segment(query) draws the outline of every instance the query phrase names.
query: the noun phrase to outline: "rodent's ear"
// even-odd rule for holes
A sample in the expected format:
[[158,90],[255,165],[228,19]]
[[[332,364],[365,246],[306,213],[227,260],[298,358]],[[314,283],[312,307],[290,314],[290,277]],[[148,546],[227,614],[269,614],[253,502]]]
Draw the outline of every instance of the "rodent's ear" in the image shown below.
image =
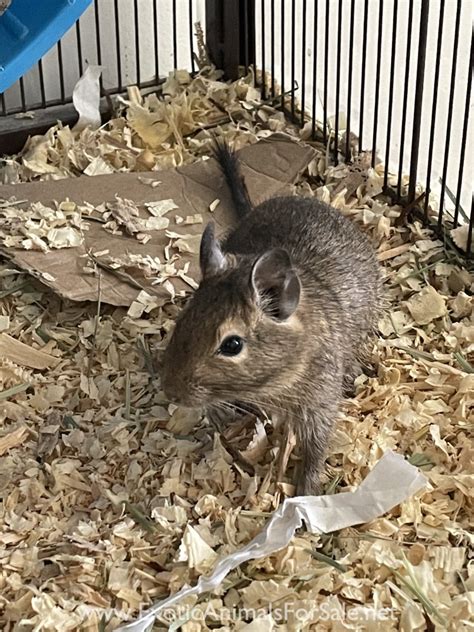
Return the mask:
[[253,267],[251,277],[252,284],[259,297],[262,307],[269,315],[280,320],[285,320],[291,316],[299,304],[301,289],[300,281],[296,272],[293,268],[289,255],[284,249],[276,248],[259,257]]
[[226,262],[225,257],[215,237],[215,233],[214,222],[210,221],[207,225],[202,235],[200,247],[200,266],[203,279],[210,277],[215,275],[226,267]]

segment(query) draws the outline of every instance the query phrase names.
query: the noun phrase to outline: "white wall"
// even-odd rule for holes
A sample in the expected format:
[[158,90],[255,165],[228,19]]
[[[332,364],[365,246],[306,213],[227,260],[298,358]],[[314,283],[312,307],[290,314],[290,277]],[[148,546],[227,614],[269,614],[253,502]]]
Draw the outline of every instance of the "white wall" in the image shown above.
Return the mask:
[[[296,12],[296,81],[300,87],[305,82],[306,110],[312,111],[314,11],[318,13],[316,109],[318,119],[323,120],[324,70],[325,48],[329,51],[328,94],[328,117],[336,114],[336,73],[338,0],[329,0],[329,39],[325,42],[326,0],[306,1],[306,19],[302,20],[304,0],[295,0]],[[421,0],[414,0],[412,35],[408,33],[409,0],[399,0],[396,36],[396,56],[389,165],[394,171],[398,171],[405,72],[408,37],[411,43],[406,134],[403,158],[403,169],[408,173],[413,129],[414,94]],[[465,105],[472,28],[474,3],[470,0],[461,0],[461,26],[457,59],[457,70],[452,130],[448,166],[448,186],[453,192],[457,190],[460,148]],[[432,181],[434,187],[443,171],[456,11],[458,0],[446,0],[441,67],[440,71]],[[426,177],[440,5],[440,0],[429,0],[428,44],[422,116],[418,180],[424,184]],[[394,0],[383,0],[383,26],[377,142],[379,156],[384,160],[386,146]],[[368,31],[363,140],[363,149],[372,149],[376,74],[376,57],[380,0],[368,0]],[[352,101],[351,110],[351,130],[359,135],[360,97],[362,65],[364,0],[355,0]],[[287,0],[274,0],[275,14],[275,65],[277,78],[281,78],[281,6],[284,1],[285,19],[285,91],[290,87],[291,61],[292,2]],[[342,121],[347,113],[347,89],[351,0],[342,0],[342,21],[340,99],[339,111]],[[474,176],[474,162],[473,141],[474,125],[472,90],[471,95],[471,112],[463,182],[462,206],[470,213]],[[264,0],[266,68],[270,70],[271,48],[270,25],[271,0]],[[257,0],[257,63],[261,65],[261,2]],[[306,59],[306,71],[304,80],[301,74],[303,53]],[[306,32],[306,47],[302,50],[303,28]]]

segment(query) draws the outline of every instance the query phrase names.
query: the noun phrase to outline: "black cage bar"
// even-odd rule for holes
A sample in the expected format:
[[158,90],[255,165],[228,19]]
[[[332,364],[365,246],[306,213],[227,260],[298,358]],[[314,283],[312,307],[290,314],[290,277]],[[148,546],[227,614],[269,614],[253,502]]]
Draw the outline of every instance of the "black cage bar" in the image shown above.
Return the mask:
[[[67,123],[75,119],[71,103],[73,86],[89,62],[104,66],[102,85],[104,94],[120,93],[130,85],[153,89],[176,67],[196,72],[196,21],[202,23],[211,60],[232,80],[251,67],[264,99],[276,96],[291,121],[301,126],[309,124],[313,138],[326,144],[330,162],[351,161],[359,151],[370,151],[374,168],[382,159],[385,165],[384,188],[395,199],[438,227],[468,226],[466,250],[469,256],[472,247],[474,162],[471,105],[473,57],[472,0],[272,0],[97,0],[47,56],[12,88],[0,96],[0,151],[16,151],[29,133],[39,132],[60,117]],[[28,123],[14,118],[18,113],[34,110],[38,115]]]

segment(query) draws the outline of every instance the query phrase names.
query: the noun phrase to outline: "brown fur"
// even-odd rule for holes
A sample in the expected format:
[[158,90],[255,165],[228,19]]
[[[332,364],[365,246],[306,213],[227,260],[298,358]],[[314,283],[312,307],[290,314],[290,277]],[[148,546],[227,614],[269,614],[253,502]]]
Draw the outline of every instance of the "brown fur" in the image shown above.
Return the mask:
[[[163,389],[172,400],[187,406],[205,406],[211,411],[236,402],[279,413],[295,426],[302,450],[302,463],[297,492],[303,494],[317,493],[324,455],[340,402],[359,371],[360,352],[374,325],[380,298],[380,272],[373,247],[358,227],[336,210],[314,199],[288,197],[270,199],[248,213],[219,247],[211,230],[204,236],[201,263],[205,278],[180,316],[164,356]],[[263,265],[263,280],[253,279],[256,262],[274,249],[288,253],[291,264],[286,265],[282,257],[274,259],[283,268],[267,284],[270,293],[263,291],[269,272]],[[237,357],[224,357],[216,352],[224,337],[232,333],[245,338],[245,348]],[[290,315],[279,320],[272,303],[281,296],[290,291],[288,302]],[[235,160],[221,163],[224,169],[235,166]],[[241,181],[233,172],[233,183]],[[299,280],[300,295],[294,282]],[[298,303],[293,312],[292,300]]]

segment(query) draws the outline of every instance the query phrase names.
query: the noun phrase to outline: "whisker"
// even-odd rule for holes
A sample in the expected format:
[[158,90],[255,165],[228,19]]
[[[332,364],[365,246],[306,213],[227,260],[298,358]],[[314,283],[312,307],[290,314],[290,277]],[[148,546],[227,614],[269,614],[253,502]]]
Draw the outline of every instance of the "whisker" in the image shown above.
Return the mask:
[[276,412],[282,412],[287,413],[288,411],[287,407],[281,406],[271,401],[267,401],[263,402],[257,400],[249,397],[245,397],[245,403],[256,406],[263,411],[268,410],[273,410]]

